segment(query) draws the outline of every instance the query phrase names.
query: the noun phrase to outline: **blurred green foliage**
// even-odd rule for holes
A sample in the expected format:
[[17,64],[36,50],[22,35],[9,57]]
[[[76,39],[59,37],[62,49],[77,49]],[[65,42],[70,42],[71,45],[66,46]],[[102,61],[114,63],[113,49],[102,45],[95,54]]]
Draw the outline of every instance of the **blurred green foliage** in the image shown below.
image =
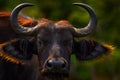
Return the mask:
[[75,65],[70,68],[72,68],[71,73],[72,79],[77,80],[120,80],[120,53],[119,55],[120,49],[120,36],[119,38],[120,32],[120,0],[79,0],[0,0],[0,11],[7,11],[11,12],[13,8],[19,4],[24,2],[27,3],[31,3],[35,5],[34,7],[30,7],[23,10],[23,13],[37,19],[43,18],[47,18],[56,21],[63,19],[65,19],[69,21],[72,24],[77,27],[81,27],[86,26],[89,20],[89,16],[87,12],[83,9],[76,6],[73,6],[72,3],[77,2],[79,2],[87,4],[91,6],[95,11],[97,15],[98,19],[98,25],[95,32],[88,36],[86,37],[89,38],[94,38],[99,41],[105,43],[113,45],[116,48],[112,56],[109,57],[104,60],[100,61],[96,63],[90,62],[79,62],[74,58],[76,57],[72,56],[72,64]]

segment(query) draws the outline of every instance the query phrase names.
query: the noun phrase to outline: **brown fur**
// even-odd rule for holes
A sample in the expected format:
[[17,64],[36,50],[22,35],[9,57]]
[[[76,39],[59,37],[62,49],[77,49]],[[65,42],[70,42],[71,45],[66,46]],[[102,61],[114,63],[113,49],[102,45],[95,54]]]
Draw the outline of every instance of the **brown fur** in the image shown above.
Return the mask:
[[[0,12],[0,44],[8,41],[15,38],[23,37],[23,36],[16,34],[13,30],[10,24],[10,13],[8,12]],[[33,19],[21,16],[19,16],[18,20],[20,24],[24,26],[31,27],[37,24],[37,21],[33,20]]]
[[105,56],[113,55],[112,54],[115,48],[114,47],[110,45],[104,44],[104,48],[105,46],[108,50],[105,54]]

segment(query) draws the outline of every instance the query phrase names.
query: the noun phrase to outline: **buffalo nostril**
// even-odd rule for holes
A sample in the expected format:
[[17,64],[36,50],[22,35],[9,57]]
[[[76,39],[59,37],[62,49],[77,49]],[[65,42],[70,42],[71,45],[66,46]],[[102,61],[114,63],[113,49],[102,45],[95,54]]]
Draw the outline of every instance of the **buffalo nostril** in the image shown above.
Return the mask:
[[52,64],[52,60],[48,60],[50,61],[47,61],[46,65],[48,69],[51,69],[53,65]]
[[65,69],[67,66],[66,62],[64,60],[58,59],[51,59],[47,61],[46,65],[47,69],[52,70],[57,69],[62,70],[60,69]]
[[66,66],[66,63],[64,61],[61,66],[63,68],[67,67]]

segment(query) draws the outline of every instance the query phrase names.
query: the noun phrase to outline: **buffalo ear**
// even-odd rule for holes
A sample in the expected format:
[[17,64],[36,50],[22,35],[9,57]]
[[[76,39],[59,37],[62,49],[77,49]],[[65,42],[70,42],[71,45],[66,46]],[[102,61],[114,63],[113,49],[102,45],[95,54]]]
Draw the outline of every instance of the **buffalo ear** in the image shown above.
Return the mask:
[[84,60],[89,60],[102,57],[102,56],[111,54],[113,49],[113,48],[114,47],[110,46],[107,45],[101,44],[93,40],[81,40],[83,41],[75,42],[74,45],[74,50],[73,50],[75,54],[77,59],[81,61]]
[[30,60],[32,57],[32,51],[31,42],[30,44],[29,40],[25,39],[17,39],[19,40],[15,40],[1,44],[0,47],[0,55],[2,58],[14,63],[18,63],[16,64],[20,63],[24,63],[25,60]]

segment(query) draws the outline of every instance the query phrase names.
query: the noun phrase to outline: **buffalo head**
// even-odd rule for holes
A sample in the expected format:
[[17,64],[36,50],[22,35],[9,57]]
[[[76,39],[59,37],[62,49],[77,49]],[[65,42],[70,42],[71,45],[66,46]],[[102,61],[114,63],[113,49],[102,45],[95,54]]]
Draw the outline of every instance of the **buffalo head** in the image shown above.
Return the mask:
[[15,58],[20,60],[24,60],[27,59],[27,60],[31,59],[32,55],[34,54],[38,56],[39,65],[41,74],[50,78],[54,78],[67,77],[69,72],[70,66],[70,58],[72,54],[75,54],[77,59],[80,61],[85,60],[89,60],[100,56],[105,55],[110,51],[109,47],[101,44],[93,40],[83,40],[77,41],[73,39],[76,37],[80,37],[85,36],[93,32],[97,24],[97,20],[96,15],[92,8],[85,4],[81,3],[74,3],[74,5],[77,5],[86,9],[90,16],[90,20],[87,26],[86,26],[82,28],[76,28],[67,21],[63,20],[56,22],[50,21],[52,20],[43,19],[39,20],[35,26],[31,27],[25,27],[19,24],[18,19],[17,21],[18,14],[22,8],[29,6],[31,6],[33,5],[28,3],[24,3],[19,5],[12,11],[10,18],[12,27],[16,33],[17,33],[28,36],[32,39],[27,38],[25,39],[21,39],[13,41],[5,46],[4,47],[4,52],[5,52]]

